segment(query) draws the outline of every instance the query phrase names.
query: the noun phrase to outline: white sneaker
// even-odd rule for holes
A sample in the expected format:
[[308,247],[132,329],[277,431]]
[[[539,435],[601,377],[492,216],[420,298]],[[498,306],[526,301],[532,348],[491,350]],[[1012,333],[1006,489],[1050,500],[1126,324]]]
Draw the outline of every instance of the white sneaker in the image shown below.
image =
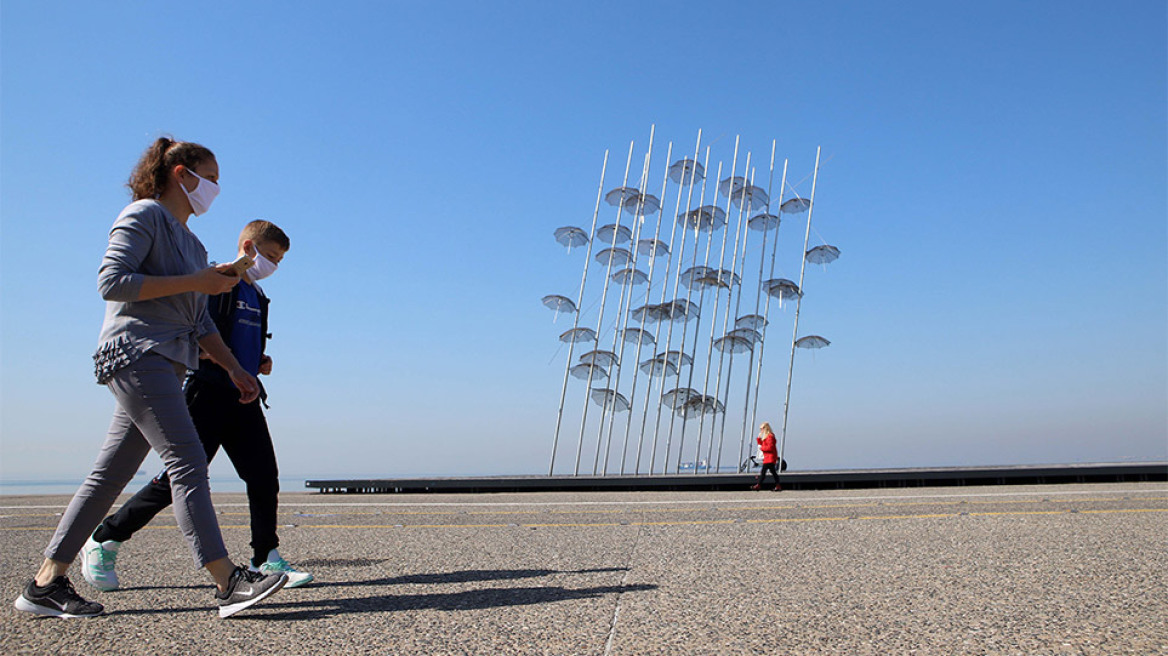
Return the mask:
[[269,552],[267,561],[257,568],[249,564],[249,571],[265,574],[276,574],[283,573],[287,575],[286,588],[294,588],[303,586],[313,581],[314,577],[310,573],[298,570],[281,557],[278,550],[274,549]]
[[118,551],[122,543],[112,540],[99,543],[90,536],[84,545],[81,552],[83,578],[94,588],[101,591],[111,591],[119,588],[119,582],[115,568]]

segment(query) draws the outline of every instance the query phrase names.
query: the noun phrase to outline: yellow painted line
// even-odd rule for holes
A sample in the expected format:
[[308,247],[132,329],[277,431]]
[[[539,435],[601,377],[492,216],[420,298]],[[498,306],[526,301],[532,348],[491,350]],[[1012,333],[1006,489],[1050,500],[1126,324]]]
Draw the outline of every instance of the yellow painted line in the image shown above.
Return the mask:
[[1081,514],[1100,514],[1123,513],[1147,513],[1168,512],[1168,509],[1164,508],[1150,508],[1146,509],[1127,509],[1099,510],[1083,510],[1077,511]]
[[970,516],[1019,516],[1042,515],[1058,515],[1071,514],[1071,511],[1065,510],[1057,510],[1053,511],[1034,511],[992,512],[971,512],[967,514]]
[[813,518],[784,518],[762,519],[757,519],[745,520],[746,523],[798,523],[811,522],[834,521],[846,521],[850,519],[849,517],[817,517]]

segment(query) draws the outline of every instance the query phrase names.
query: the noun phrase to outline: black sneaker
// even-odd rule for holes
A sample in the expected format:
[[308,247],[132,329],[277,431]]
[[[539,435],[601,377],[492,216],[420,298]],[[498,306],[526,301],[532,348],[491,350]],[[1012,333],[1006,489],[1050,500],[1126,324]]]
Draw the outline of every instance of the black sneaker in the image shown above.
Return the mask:
[[77,594],[67,576],[60,575],[43,588],[30,581],[23,592],[14,603],[15,609],[40,615],[69,618],[98,616],[104,613],[104,607],[99,603],[87,601]]
[[287,582],[288,576],[284,573],[266,575],[256,572],[251,572],[246,568],[237,566],[231,575],[227,590],[223,593],[216,592],[215,596],[219,603],[219,617],[225,618],[247,608],[279,591]]

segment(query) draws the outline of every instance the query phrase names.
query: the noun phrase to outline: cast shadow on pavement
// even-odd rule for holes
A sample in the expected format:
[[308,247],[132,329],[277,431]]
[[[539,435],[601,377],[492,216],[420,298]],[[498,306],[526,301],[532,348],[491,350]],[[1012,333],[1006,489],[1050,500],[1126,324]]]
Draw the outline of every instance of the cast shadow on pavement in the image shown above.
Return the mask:
[[[658,585],[639,584],[635,585],[610,585],[568,589],[560,586],[489,588],[442,593],[429,593],[295,600],[294,594],[282,593],[275,598],[280,601],[265,601],[235,620],[290,621],[320,619],[340,614],[403,611],[427,609],[451,611],[534,605],[600,597],[604,595],[654,590]],[[303,590],[321,591],[348,586],[385,586],[407,584],[431,585],[457,583],[469,583],[521,579],[563,574],[615,573],[629,571],[625,566],[565,571],[525,569],[511,570],[470,570],[346,582],[321,582]],[[206,613],[212,606],[193,608],[172,608],[161,607],[110,611],[106,615],[146,615],[191,612]],[[197,586],[175,586],[175,589],[193,588]]]
[[[629,571],[627,567],[612,567],[575,570],[527,569],[503,570],[468,570],[449,572],[406,575],[395,577],[350,581],[323,581],[318,579],[312,588],[327,587],[331,588],[411,584],[423,584],[421,585],[479,582],[531,578],[561,574],[585,574],[623,572]],[[196,585],[162,585],[124,586],[113,592],[124,592],[158,590],[193,590],[210,589],[211,583]]]
[[388,612],[419,610],[462,611],[545,604],[582,599],[598,598],[604,595],[653,590],[659,586],[648,584],[615,585],[573,589],[556,586],[498,588],[447,593],[392,595],[264,604],[256,607],[258,613],[251,615],[241,615],[237,618],[258,621],[305,621],[355,613]]

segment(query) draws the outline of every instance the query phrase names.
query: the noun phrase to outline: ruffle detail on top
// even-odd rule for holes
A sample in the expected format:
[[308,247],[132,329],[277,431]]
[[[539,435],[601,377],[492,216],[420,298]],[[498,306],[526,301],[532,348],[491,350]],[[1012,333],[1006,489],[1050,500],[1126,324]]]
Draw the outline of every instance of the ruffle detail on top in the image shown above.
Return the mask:
[[116,372],[132,363],[141,357],[142,352],[133,342],[128,335],[122,335],[116,339],[102,344],[93,356],[95,364],[95,374],[98,384],[106,384]]

